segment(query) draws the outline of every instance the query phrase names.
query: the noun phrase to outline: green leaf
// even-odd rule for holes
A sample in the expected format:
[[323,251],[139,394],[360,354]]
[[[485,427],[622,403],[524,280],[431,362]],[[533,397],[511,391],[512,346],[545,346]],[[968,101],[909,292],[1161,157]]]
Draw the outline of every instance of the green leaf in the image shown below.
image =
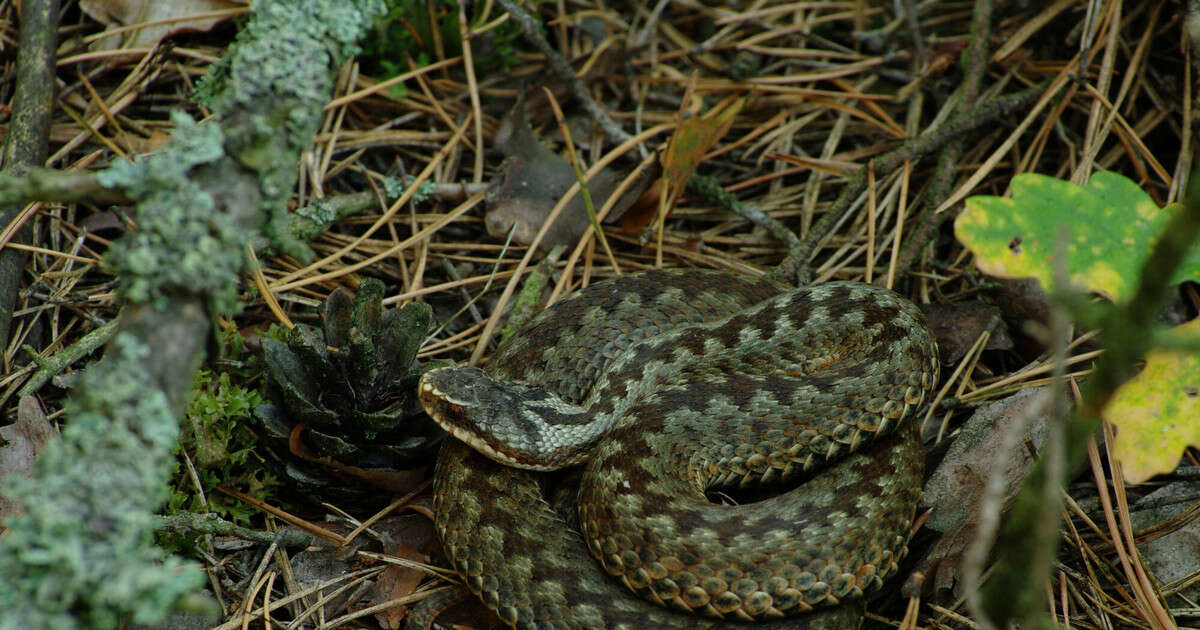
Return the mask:
[[[1136,289],[1142,266],[1172,215],[1180,210],[1179,203],[1159,209],[1152,199],[1133,182],[1116,173],[1099,170],[1085,187],[1039,174],[1020,174],[1012,180],[1012,197],[974,196],[967,199],[965,211],[955,220],[956,237],[975,254],[977,266],[987,274],[1008,278],[1036,277],[1048,292],[1068,288],[1055,286],[1054,274],[1061,265],[1072,287],[1099,293],[1118,303],[1129,299]],[[1171,279],[1174,283],[1200,279],[1200,247],[1193,247]]]
[[[1140,483],[1157,474],[1168,473],[1176,469],[1183,451],[1189,445],[1200,445],[1200,424],[1194,420],[1200,417],[1200,357],[1196,353],[1171,350],[1153,350],[1147,354],[1145,367],[1142,372],[1119,388],[1101,414],[1118,428],[1113,449],[1121,462],[1124,478],[1131,483]],[[1174,329],[1180,335],[1200,342],[1200,318]]]

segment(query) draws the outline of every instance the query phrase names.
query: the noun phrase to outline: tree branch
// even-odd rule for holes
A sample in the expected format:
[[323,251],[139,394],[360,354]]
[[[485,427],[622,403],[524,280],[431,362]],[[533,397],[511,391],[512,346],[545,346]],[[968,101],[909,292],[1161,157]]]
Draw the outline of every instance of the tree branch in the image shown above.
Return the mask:
[[[13,115],[3,149],[3,177],[20,178],[31,168],[42,165],[47,158],[50,118],[53,107],[56,63],[58,0],[30,0],[22,3],[16,68],[17,84],[12,104]],[[0,254],[0,343],[7,344],[14,306],[24,271],[26,254],[20,250],[5,248]],[[21,213],[21,206],[4,204],[0,209],[0,224],[7,226]],[[24,225],[12,239],[18,243],[30,243],[33,229]]]
[[233,313],[248,242],[261,228],[287,248],[285,206],[294,188],[299,153],[310,144],[333,88],[336,70],[355,50],[355,42],[384,10],[381,0],[261,0],[255,3],[253,17],[224,57],[210,69],[199,89],[215,114],[213,121],[198,125],[183,113],[174,112],[175,131],[164,149],[135,162],[118,162],[96,176],[104,189],[118,189],[137,203],[138,230],[113,245],[107,259],[118,271],[125,301],[118,332],[101,360],[87,369],[65,407],[69,418],[60,441],[51,443],[36,461],[35,478],[11,483],[10,494],[27,512],[10,520],[8,534],[0,538],[0,573],[7,583],[0,591],[0,630],[23,628],[99,628],[154,621],[204,583],[203,573],[195,566],[168,556],[151,542],[158,523],[153,513],[165,502],[182,412],[211,330],[210,315]]

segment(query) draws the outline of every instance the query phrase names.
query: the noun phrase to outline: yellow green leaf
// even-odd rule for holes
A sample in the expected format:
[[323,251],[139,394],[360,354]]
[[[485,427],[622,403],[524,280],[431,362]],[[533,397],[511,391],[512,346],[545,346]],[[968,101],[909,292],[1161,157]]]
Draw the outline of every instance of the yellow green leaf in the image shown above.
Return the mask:
[[[658,184],[665,186],[668,203],[663,218],[670,215],[677,200],[706,154],[729,130],[738,114],[747,102],[745,97],[728,97],[701,116],[695,116],[681,121],[660,157],[662,176]],[[637,203],[620,218],[621,229],[628,233],[640,233],[659,213],[658,203]],[[662,195],[663,189],[658,187],[657,192]]]
[[[1147,353],[1145,369],[1117,390],[1101,414],[1117,428],[1114,451],[1121,463],[1125,480],[1138,484],[1157,474],[1168,473],[1176,468],[1183,450],[1189,445],[1200,445],[1200,354],[1159,349]],[[1200,318],[1175,328],[1178,336],[1200,341]]]
[[[1008,278],[1036,277],[1047,290],[1055,290],[1054,275],[1061,266],[1071,287],[1099,293],[1118,303],[1130,298],[1136,289],[1141,268],[1168,221],[1180,207],[1177,203],[1161,209],[1133,181],[1113,172],[1099,171],[1083,186],[1039,174],[1019,174],[1012,180],[1012,197],[974,196],[967,199],[965,209],[955,222],[955,233],[960,242],[975,254],[978,268],[991,275]],[[1175,283],[1200,279],[1200,247],[1193,247],[1171,280]]]
[[679,190],[683,189],[706,153],[727,133],[737,115],[745,105],[747,99],[743,98],[727,99],[713,108],[702,116],[688,118],[680,123],[674,134],[662,159],[665,177]]

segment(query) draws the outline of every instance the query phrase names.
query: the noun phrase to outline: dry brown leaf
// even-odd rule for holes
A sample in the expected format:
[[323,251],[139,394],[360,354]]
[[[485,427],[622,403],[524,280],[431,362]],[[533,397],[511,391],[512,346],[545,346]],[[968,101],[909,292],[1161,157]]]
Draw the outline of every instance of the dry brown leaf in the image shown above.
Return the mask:
[[[311,548],[294,553],[290,558],[291,570],[297,583],[303,588],[310,588],[321,584],[340,583],[349,574],[360,568],[348,557],[347,550],[335,548]],[[321,606],[309,613],[316,616],[322,615],[326,618],[334,618],[346,612],[353,604],[349,597],[354,594],[354,589],[347,589],[322,602]]]
[[438,625],[457,630],[498,630],[506,627],[492,611],[485,607],[481,601],[474,597],[469,597],[464,601],[448,608],[438,618]]
[[978,302],[958,302],[954,303],[939,303],[920,305],[929,325],[937,340],[942,365],[955,365],[975,343],[984,330],[993,325],[985,350],[1011,350],[1013,346],[1007,327],[1000,318],[1000,311],[998,307]]
[[86,229],[89,234],[97,235],[107,239],[115,239],[125,234],[128,230],[128,226],[116,212],[110,211],[103,211],[90,214],[83,218],[80,223],[82,227]]
[[[57,437],[58,432],[47,420],[45,414],[36,398],[28,395],[20,398],[16,422],[10,425],[0,426],[0,482],[11,476],[29,477],[32,472],[36,456],[51,438]],[[17,512],[20,506],[0,495],[0,521]]]
[[[709,151],[728,131],[737,115],[745,105],[747,99],[730,97],[719,103],[703,115],[689,118],[680,122],[660,159],[662,167],[661,185],[665,186],[667,202],[664,216],[669,216],[695,170]],[[658,204],[639,204],[634,209],[623,214],[620,221],[622,231],[630,233],[641,233],[657,215]]]
[[693,173],[714,144],[720,140],[728,131],[737,115],[745,105],[746,97],[736,98],[730,97],[719,103],[702,116],[689,118],[679,124],[668,145],[668,149],[662,156],[664,175],[676,190],[682,191]]
[[[217,11],[246,7],[248,3],[230,0],[80,0],[80,8],[89,16],[111,28],[180,18]],[[181,32],[204,32],[230,16],[158,24],[95,41],[90,48],[96,50],[150,47],[163,38]]]
[[[413,568],[397,565],[389,565],[379,577],[374,586],[372,606],[412,594],[425,576],[424,572]],[[395,606],[376,613],[375,618],[384,629],[395,630],[401,628],[408,610],[408,606]],[[415,547],[401,542],[391,555],[415,562],[426,562],[428,558]]]
[[[502,121],[495,138],[496,146],[506,157],[490,184],[486,199],[488,208],[486,223],[488,233],[497,238],[504,238],[512,228],[514,243],[530,244],[557,203],[576,181],[574,170],[566,160],[542,144],[534,134],[526,117],[522,98],[518,100]],[[559,244],[571,246],[579,239],[590,223],[583,196],[576,193],[543,238],[538,247],[548,250]],[[588,187],[596,212],[600,209],[627,175],[607,167],[590,180]],[[657,176],[656,168],[638,174],[639,180],[620,199],[606,218],[605,223],[618,219]]]

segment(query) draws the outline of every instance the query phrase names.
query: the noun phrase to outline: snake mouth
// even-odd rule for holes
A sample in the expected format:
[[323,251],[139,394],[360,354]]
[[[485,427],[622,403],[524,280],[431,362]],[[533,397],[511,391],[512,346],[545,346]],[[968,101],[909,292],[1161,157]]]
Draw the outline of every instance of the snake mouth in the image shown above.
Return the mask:
[[433,420],[453,437],[465,443],[479,453],[503,465],[528,470],[542,472],[556,470],[556,466],[547,466],[531,462],[526,458],[502,450],[479,434],[476,427],[468,418],[470,404],[465,401],[457,400],[450,394],[438,388],[423,377],[419,387],[418,398],[426,412]]
[[459,429],[447,429],[450,434],[483,455],[505,466],[538,472],[547,472],[555,470],[556,467],[533,464],[524,459],[519,459],[494,447],[491,443],[472,432]]

